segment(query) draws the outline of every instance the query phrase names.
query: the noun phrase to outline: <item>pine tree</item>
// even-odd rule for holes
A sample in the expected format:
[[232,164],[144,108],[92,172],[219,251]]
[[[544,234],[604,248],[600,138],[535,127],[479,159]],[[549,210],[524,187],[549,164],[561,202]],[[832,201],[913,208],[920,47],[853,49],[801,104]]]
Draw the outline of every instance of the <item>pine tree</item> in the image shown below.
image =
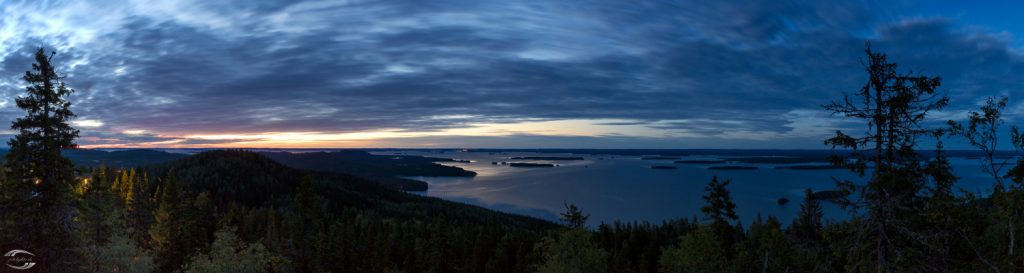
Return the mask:
[[67,123],[76,115],[70,110],[71,103],[64,98],[75,91],[65,85],[52,62],[55,53],[47,54],[41,47],[35,54],[35,62],[23,78],[28,84],[26,95],[16,98],[16,105],[28,114],[13,121],[11,128],[19,133],[8,142],[10,150],[6,157],[5,167],[7,171],[3,188],[11,192],[11,202],[6,202],[7,210],[14,209],[26,215],[20,215],[5,233],[20,237],[16,241],[28,244],[21,248],[32,249],[39,259],[53,261],[37,266],[42,271],[65,272],[74,269],[74,222],[72,196],[76,182],[73,163],[61,155],[61,149],[76,148],[74,141],[79,132]]

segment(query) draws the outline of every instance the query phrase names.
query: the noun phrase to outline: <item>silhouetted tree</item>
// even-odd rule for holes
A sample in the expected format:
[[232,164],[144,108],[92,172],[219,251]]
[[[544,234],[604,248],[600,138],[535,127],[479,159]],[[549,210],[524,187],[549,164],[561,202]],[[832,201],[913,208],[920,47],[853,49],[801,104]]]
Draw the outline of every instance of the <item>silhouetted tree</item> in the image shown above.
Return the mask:
[[[982,153],[981,162],[983,172],[991,176],[995,182],[993,193],[989,199],[993,205],[987,216],[993,221],[984,231],[990,238],[972,238],[967,234],[972,222],[977,222],[977,211],[972,211],[942,203],[932,202],[937,214],[942,215],[955,229],[954,236],[967,243],[977,258],[993,272],[1007,272],[1016,271],[1024,265],[1024,261],[1019,254],[1023,246],[1018,243],[1018,234],[1024,233],[1024,225],[1020,224],[1024,207],[1024,190],[1022,181],[1024,166],[1024,159],[1017,159],[1016,164],[1007,171],[1002,171],[1014,157],[998,157],[1000,128],[1005,122],[1001,114],[1007,105],[1008,98],[1004,96],[1000,98],[988,97],[978,111],[969,111],[966,125],[952,120],[948,121],[953,135],[960,136]],[[1015,155],[1024,150],[1024,137],[1017,126],[1010,126],[1010,143],[1015,149]],[[984,247],[1001,250],[984,253],[976,242],[988,239]],[[942,193],[946,200],[957,200],[961,199],[949,193]],[[964,198],[968,204],[977,203],[970,194]],[[1005,184],[1004,178],[1008,178],[1015,183]],[[993,241],[991,237],[1000,238]]]
[[567,211],[560,213],[560,219],[564,222],[571,228],[585,228],[586,223],[588,218],[589,218],[589,214],[585,214],[574,204],[564,204]]
[[66,272],[74,269],[75,228],[72,195],[76,181],[72,162],[61,156],[61,149],[76,147],[74,141],[79,132],[68,124],[69,119],[75,116],[70,109],[71,103],[65,99],[73,90],[66,86],[52,61],[54,53],[48,54],[41,47],[35,54],[35,62],[23,78],[28,85],[25,95],[16,98],[16,105],[27,112],[26,116],[17,118],[10,127],[18,133],[8,142],[10,149],[5,161],[6,175],[4,189],[11,191],[12,200],[6,203],[5,211],[14,210],[17,215],[4,215],[15,223],[2,233],[15,237],[3,243],[17,242],[27,244],[20,247],[32,250],[40,259],[49,261],[38,265],[40,271]]
[[813,193],[811,189],[805,189],[804,200],[800,207],[797,217],[789,228],[790,235],[799,242],[807,244],[815,244],[820,243],[823,238],[821,233],[823,226],[822,222],[823,214],[819,201],[814,198]]
[[940,109],[948,104],[948,98],[935,92],[941,81],[938,77],[917,76],[912,73],[897,73],[897,64],[889,62],[886,55],[872,51],[868,45],[865,50],[867,57],[865,68],[868,75],[868,81],[856,94],[859,102],[847,95],[844,100],[823,106],[828,110],[838,115],[863,121],[867,126],[866,134],[858,137],[837,131],[835,136],[825,141],[826,145],[853,150],[850,158],[834,157],[831,163],[846,167],[863,176],[869,166],[874,168],[867,184],[862,186],[848,181],[840,181],[840,187],[849,192],[858,192],[859,202],[852,203],[852,213],[865,213],[864,218],[855,230],[859,239],[851,241],[852,247],[850,271],[892,272],[932,266],[922,259],[927,235],[920,233],[919,226],[913,224],[921,209],[920,195],[927,185],[923,167],[915,150],[919,138],[936,135],[942,131],[924,128],[921,124],[930,111]]
[[731,183],[730,179],[719,180],[717,176],[713,176],[705,189],[705,195],[702,196],[707,204],[700,209],[704,214],[706,219],[711,220],[710,226],[716,234],[719,241],[723,244],[721,247],[726,250],[727,256],[732,257],[732,246],[740,238],[736,238],[742,234],[737,234],[731,223],[739,218],[734,211],[736,206],[731,199],[730,192],[727,187]]

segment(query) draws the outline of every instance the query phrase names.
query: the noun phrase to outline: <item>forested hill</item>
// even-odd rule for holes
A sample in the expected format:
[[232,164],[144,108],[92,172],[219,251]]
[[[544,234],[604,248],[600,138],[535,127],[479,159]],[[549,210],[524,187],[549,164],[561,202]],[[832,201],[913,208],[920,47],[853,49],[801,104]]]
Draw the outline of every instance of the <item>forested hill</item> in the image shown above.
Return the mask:
[[428,188],[425,182],[403,178],[407,176],[460,176],[467,177],[476,176],[475,172],[469,171],[456,167],[442,165],[434,163],[454,160],[447,158],[437,158],[418,156],[391,156],[375,155],[359,150],[339,150],[341,151],[300,153],[282,152],[258,152],[261,154],[281,163],[295,168],[318,171],[344,173],[351,174],[372,179],[384,184],[391,185],[403,190],[424,191]]
[[147,172],[158,177],[165,177],[172,172],[188,192],[210,192],[215,200],[224,204],[235,203],[250,206],[279,205],[287,203],[294,194],[303,179],[312,179],[319,195],[327,201],[332,211],[349,210],[353,209],[398,219],[406,219],[430,221],[436,217],[442,217],[453,222],[469,224],[498,224],[504,226],[535,230],[555,227],[553,223],[535,218],[499,212],[475,206],[401,192],[377,181],[345,173],[311,171],[295,169],[272,160],[259,153],[236,150],[215,150],[201,153],[167,163],[146,168]]
[[[435,162],[453,161],[449,158],[437,158],[418,156],[393,156],[375,155],[359,150],[339,150],[341,151],[300,153],[282,152],[255,152],[285,165],[298,169],[349,174],[368,179],[395,189],[410,191],[425,191],[428,187],[427,183],[417,180],[402,178],[406,176],[475,176],[476,173],[459,168],[437,164]],[[118,168],[138,167],[162,164],[188,157],[191,155],[150,149],[136,149],[109,151],[90,149],[66,149],[61,153],[79,167],[97,167],[102,166]],[[0,149],[0,159],[7,153],[9,149]]]

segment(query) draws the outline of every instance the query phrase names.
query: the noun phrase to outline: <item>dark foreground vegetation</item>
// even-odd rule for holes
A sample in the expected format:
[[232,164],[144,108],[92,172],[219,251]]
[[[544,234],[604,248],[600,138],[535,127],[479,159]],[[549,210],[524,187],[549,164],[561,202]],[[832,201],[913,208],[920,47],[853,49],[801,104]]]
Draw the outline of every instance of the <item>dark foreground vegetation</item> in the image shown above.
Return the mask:
[[[703,218],[660,223],[616,223],[587,226],[587,215],[574,205],[566,205],[562,226],[527,217],[500,213],[472,206],[408,194],[357,171],[316,165],[288,155],[235,151],[213,151],[139,168],[77,164],[60,151],[74,148],[78,132],[66,123],[73,115],[65,98],[73,91],[65,86],[50,64],[52,55],[39,50],[33,70],[26,73],[27,93],[16,101],[28,114],[11,125],[19,134],[10,141],[0,178],[0,249],[23,249],[35,255],[12,263],[25,267],[30,257],[34,272],[586,272],[1018,272],[1024,270],[1024,204],[1024,162],[996,151],[1006,98],[992,98],[964,123],[928,124],[927,112],[943,108],[949,100],[938,92],[939,78],[899,73],[886,56],[869,50],[865,66],[870,79],[861,90],[825,107],[839,115],[864,123],[866,135],[838,133],[825,144],[846,150],[828,160],[869,179],[863,184],[837,180],[840,190],[814,193],[807,189],[798,217],[790,224],[771,217],[740,226],[728,188],[730,179],[713,178],[705,188]],[[994,194],[983,197],[957,192],[942,141],[952,138],[963,139],[980,150],[979,159],[993,179]],[[823,222],[819,199],[835,200],[849,209],[850,218],[837,222]],[[1013,126],[1008,140],[1019,151],[1024,150],[1024,136]],[[937,144],[932,154],[917,153],[923,138]]]

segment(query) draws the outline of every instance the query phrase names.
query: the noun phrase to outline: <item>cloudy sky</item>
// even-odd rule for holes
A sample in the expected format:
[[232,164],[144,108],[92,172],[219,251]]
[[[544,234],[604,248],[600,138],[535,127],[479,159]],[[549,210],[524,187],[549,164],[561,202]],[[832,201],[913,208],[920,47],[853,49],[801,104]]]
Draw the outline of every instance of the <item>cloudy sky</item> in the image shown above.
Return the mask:
[[252,0],[232,1],[0,1],[0,125],[24,113],[14,106],[14,97],[25,91],[20,77],[30,66],[30,54],[40,46],[59,52],[56,58],[76,92],[71,98],[83,147],[448,147],[595,148],[824,148],[821,140],[836,129],[860,127],[823,112],[819,106],[856,90],[865,79],[861,62],[865,40],[907,69],[944,78],[942,88],[953,100],[952,106],[934,115],[935,120],[960,118],[988,95],[1010,95],[1009,121],[1024,114],[1024,76],[1024,26],[1016,13],[1024,7],[1012,3],[977,5],[938,1],[580,1],[573,0],[289,1]]

